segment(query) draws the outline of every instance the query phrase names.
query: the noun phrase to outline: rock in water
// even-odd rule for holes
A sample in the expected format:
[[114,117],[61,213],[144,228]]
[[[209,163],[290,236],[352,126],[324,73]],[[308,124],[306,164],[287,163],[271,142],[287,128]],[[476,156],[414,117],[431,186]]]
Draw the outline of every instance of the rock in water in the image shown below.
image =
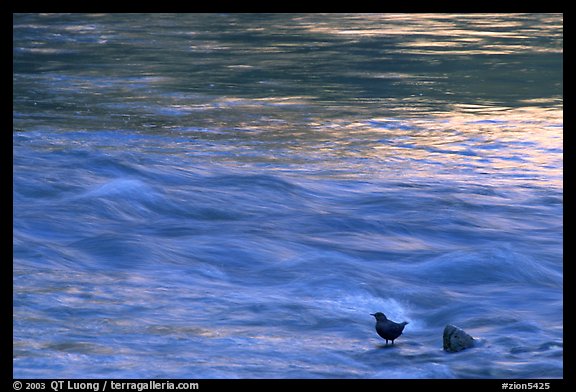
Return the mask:
[[457,352],[474,346],[474,339],[462,329],[450,324],[445,327],[443,334],[443,350],[450,352]]

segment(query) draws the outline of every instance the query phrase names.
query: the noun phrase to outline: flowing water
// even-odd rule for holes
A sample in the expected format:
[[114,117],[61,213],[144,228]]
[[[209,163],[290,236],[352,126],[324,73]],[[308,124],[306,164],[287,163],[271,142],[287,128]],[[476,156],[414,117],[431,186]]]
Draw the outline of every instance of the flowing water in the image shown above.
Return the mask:
[[[110,14],[20,14],[13,18],[14,370],[14,377],[177,378],[563,378],[563,189],[562,14],[457,15],[428,14]],[[463,328],[479,340],[476,347],[453,355],[442,351],[442,330],[449,322]],[[403,335],[389,347],[375,334],[372,313],[381,311],[394,321],[409,321]]]

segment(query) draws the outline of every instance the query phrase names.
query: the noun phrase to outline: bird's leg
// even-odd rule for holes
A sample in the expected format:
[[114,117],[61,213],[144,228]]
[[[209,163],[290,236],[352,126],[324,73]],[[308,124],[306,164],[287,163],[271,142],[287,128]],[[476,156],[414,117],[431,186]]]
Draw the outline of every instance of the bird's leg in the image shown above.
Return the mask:
[[388,343],[388,339],[386,339],[386,346]]

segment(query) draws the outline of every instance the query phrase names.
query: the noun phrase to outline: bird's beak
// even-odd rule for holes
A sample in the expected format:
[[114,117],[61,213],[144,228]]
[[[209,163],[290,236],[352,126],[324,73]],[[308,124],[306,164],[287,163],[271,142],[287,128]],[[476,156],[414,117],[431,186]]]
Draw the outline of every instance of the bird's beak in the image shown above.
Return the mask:
[[371,314],[369,315],[375,316],[375,314]]

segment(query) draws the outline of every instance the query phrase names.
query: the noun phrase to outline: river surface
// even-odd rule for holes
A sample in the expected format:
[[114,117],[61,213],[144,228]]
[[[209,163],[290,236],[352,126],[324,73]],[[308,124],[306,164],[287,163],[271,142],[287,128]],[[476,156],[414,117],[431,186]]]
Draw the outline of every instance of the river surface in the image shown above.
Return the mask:
[[[563,378],[563,15],[554,14],[173,14],[18,14],[13,16],[13,191],[14,377],[52,378]],[[477,338],[477,347],[452,355],[442,351],[442,330],[451,322]],[[389,346],[375,334],[372,313],[381,311],[394,321],[408,321],[404,334]]]

